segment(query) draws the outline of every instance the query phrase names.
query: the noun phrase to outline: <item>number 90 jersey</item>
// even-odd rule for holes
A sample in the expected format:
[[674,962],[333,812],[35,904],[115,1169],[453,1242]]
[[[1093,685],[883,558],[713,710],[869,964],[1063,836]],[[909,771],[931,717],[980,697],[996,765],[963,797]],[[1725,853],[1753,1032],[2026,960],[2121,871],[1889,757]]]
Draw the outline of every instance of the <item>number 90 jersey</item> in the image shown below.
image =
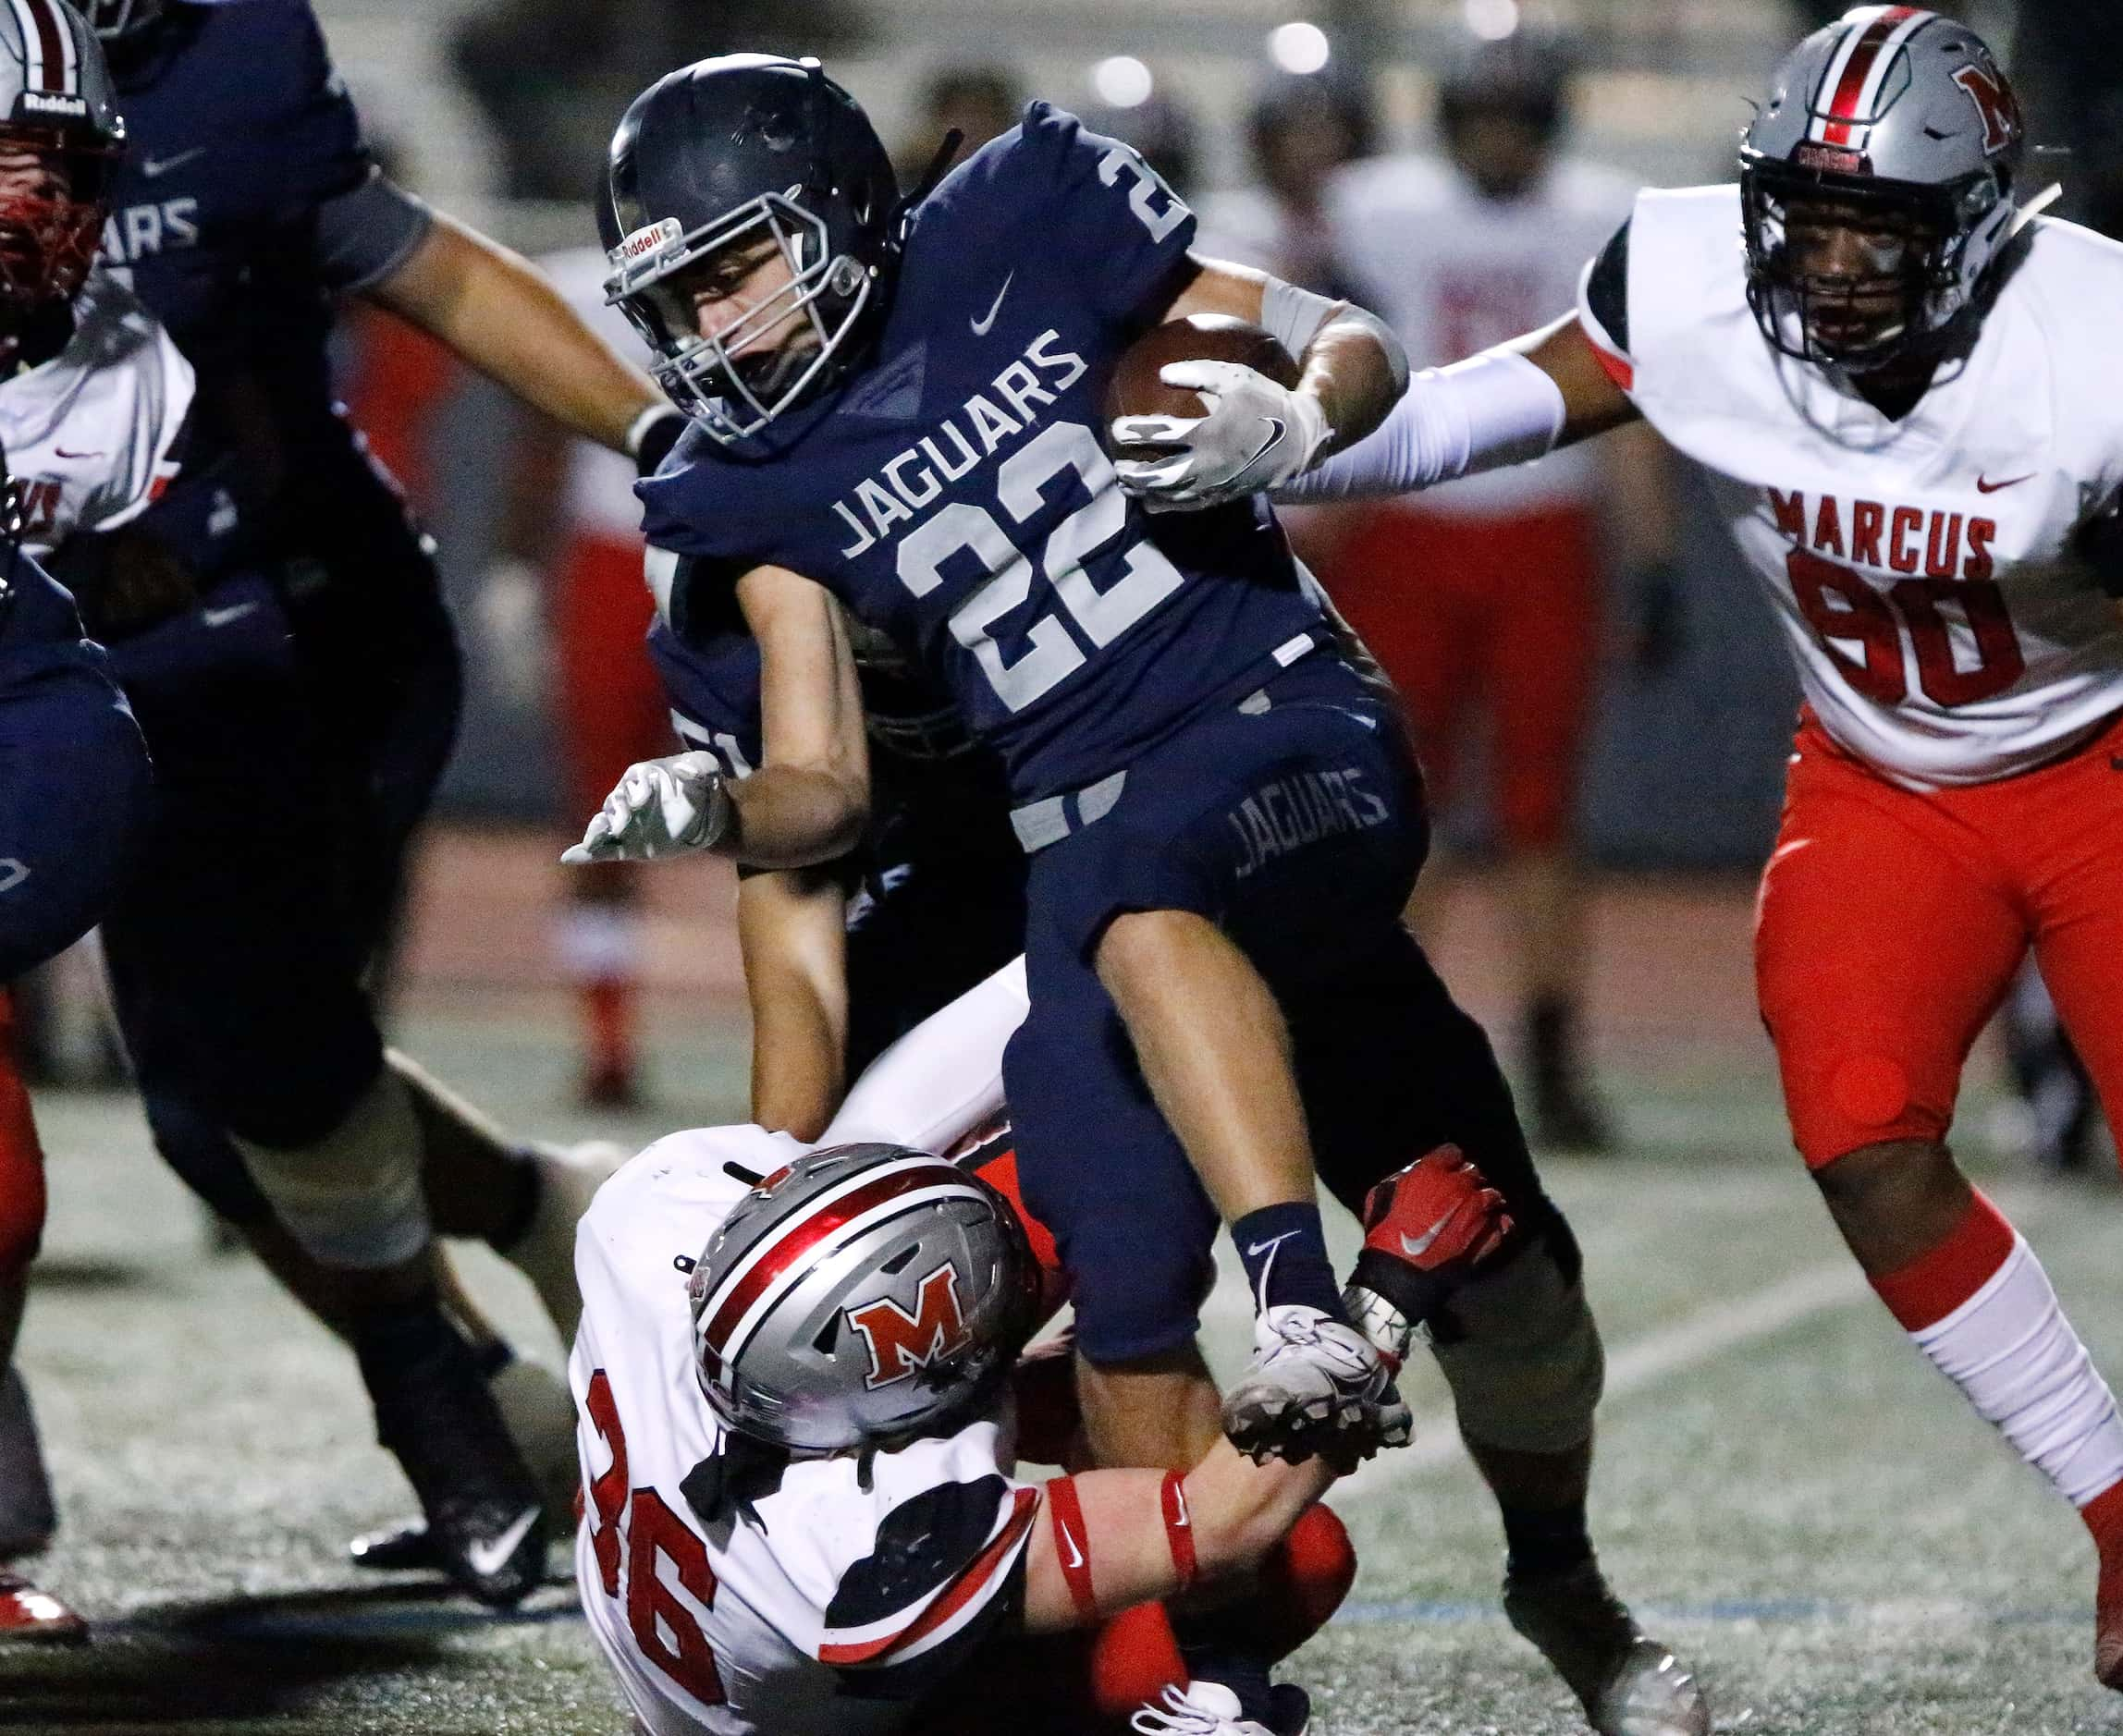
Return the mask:
[[1629,225],[1587,273],[1580,314],[1610,373],[1663,437],[1710,470],[1712,488],[1738,547],[1763,581],[1793,652],[1808,702],[1834,740],[1894,781],[1917,790],[1992,782],[2067,753],[2123,710],[2123,628],[2073,542],[2086,520],[2116,507],[2123,471],[2123,248],[2070,224],[2037,218],[1964,361],[1948,360],[1918,406],[1899,422],[1885,418],[1829,371],[1779,355],[1762,339],[1746,300],[1738,189],[1728,186],[1639,194]]
[[918,210],[873,360],[826,397],[776,421],[761,452],[734,455],[693,428],[660,472],[641,485],[653,579],[675,630],[724,612],[701,588],[726,587],[755,566],[779,565],[827,586],[858,617],[917,654],[975,734],[1000,752],[1016,801],[1078,789],[1124,765],[1184,719],[1295,657],[1321,626],[1270,510],[1261,499],[1204,513],[1150,517],[1123,495],[1101,441],[1101,397],[1116,358],[1177,291],[1194,216],[1126,145],[1083,130],[1074,117],[1035,102],[1022,123],[963,163]]

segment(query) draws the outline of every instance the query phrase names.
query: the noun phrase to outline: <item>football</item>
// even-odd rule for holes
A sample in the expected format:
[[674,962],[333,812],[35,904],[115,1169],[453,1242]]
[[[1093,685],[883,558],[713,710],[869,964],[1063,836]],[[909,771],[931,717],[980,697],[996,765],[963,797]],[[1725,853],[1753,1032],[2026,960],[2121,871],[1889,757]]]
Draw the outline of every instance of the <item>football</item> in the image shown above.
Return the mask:
[[1166,385],[1160,379],[1160,369],[1172,362],[1199,359],[1236,362],[1251,368],[1288,388],[1297,385],[1300,367],[1274,337],[1260,325],[1226,314],[1195,314],[1151,328],[1121,355],[1107,386],[1104,407],[1106,423],[1123,415],[1160,415],[1196,419],[1208,410],[1197,392]]

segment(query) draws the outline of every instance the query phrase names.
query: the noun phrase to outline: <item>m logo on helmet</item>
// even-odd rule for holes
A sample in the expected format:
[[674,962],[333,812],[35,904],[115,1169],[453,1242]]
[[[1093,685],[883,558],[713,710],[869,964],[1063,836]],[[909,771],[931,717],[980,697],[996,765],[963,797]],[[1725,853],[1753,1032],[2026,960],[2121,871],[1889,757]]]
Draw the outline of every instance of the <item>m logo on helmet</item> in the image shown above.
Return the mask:
[[890,1297],[846,1311],[849,1323],[863,1336],[872,1364],[865,1385],[871,1390],[911,1378],[920,1370],[956,1353],[969,1343],[973,1336],[964,1322],[957,1291],[957,1270],[948,1261],[921,1278],[914,1312],[911,1314]]
[[2020,113],[2016,98],[2001,78],[1975,64],[1957,67],[1951,74],[1954,82],[1967,93],[1979,111],[1984,126],[1983,147],[1986,154],[1994,154],[2009,146],[2021,129]]

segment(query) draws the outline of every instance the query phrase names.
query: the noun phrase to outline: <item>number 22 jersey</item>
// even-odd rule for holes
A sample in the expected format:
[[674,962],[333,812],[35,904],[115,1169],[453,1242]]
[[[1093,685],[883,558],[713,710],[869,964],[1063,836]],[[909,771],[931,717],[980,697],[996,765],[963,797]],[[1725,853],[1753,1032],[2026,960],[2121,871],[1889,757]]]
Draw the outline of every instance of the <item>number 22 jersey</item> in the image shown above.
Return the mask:
[[826,585],[855,615],[916,654],[978,737],[1001,754],[1014,801],[1060,794],[1106,776],[1204,707],[1241,693],[1326,636],[1270,509],[1259,498],[1204,513],[1150,516],[1123,494],[1101,440],[1101,397],[1115,360],[1178,288],[1195,219],[1133,151],[1036,102],[1021,126],[980,149],[917,212],[873,361],[824,398],[781,417],[764,434],[765,456],[730,454],[693,428],[660,473],[641,484],[653,586],[677,632],[718,612],[700,587],[726,587],[756,565],[780,566]]
[[2123,627],[2072,544],[2084,522],[2113,507],[2123,485],[2123,248],[2068,223],[2036,218],[1965,360],[1948,360],[1918,406],[1898,422],[1881,414],[1828,370],[1780,355],[1761,336],[1747,302],[1738,189],[1726,186],[1639,194],[1629,226],[1587,274],[1580,314],[1609,371],[1662,437],[1707,468],[1722,518],[1765,587],[1796,660],[1807,701],[1833,740],[1895,782],[1916,790],[1984,783],[2030,769],[2080,746],[2123,709]]

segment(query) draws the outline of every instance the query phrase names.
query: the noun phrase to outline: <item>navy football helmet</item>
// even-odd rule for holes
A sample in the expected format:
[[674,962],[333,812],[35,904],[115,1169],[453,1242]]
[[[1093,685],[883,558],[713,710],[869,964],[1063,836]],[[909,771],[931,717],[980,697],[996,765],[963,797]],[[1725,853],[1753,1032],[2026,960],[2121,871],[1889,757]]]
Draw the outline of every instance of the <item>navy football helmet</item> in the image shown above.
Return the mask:
[[[860,105],[812,60],[739,54],[703,60],[667,75],[633,101],[612,139],[598,220],[611,266],[606,299],[624,312],[654,350],[652,372],[669,398],[727,446],[745,439],[855,366],[886,306],[898,251],[902,200],[887,152]],[[712,336],[700,332],[698,308],[726,297],[778,255],[786,271]]]

